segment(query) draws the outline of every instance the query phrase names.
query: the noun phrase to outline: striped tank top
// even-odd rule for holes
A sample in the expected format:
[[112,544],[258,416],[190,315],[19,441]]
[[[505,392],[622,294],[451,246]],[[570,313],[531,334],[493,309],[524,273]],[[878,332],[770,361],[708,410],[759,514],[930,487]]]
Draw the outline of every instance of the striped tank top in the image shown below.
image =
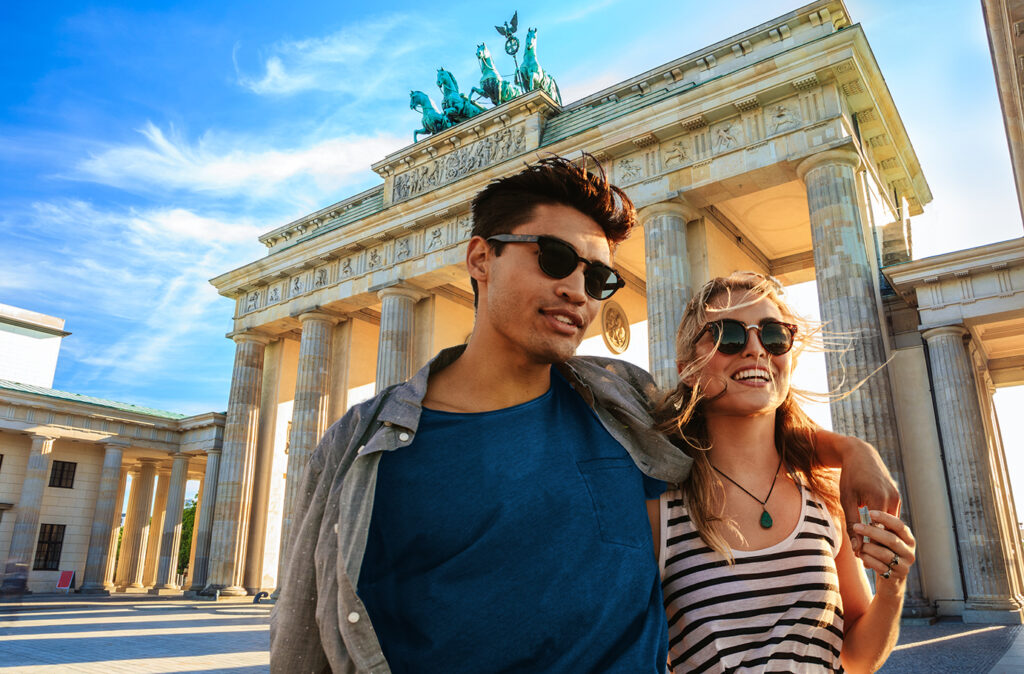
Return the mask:
[[842,538],[824,504],[801,485],[803,507],[798,524],[785,540],[761,550],[734,550],[735,564],[730,566],[725,558],[704,543],[690,520],[681,490],[675,489],[661,495],[661,564],[664,599],[668,621],[670,667],[673,672],[841,672],[840,651],[843,638],[843,613],[835,560]]

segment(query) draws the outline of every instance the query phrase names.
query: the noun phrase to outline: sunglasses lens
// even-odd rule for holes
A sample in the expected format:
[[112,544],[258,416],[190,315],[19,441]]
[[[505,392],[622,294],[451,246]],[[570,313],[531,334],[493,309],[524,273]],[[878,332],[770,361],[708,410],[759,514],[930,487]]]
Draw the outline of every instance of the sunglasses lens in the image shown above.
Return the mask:
[[590,265],[585,272],[585,289],[588,295],[595,299],[602,300],[607,299],[617,291],[621,285],[620,277],[614,270],[606,266],[594,263]]
[[744,325],[738,321],[726,319],[711,324],[711,335],[715,340],[721,353],[729,355],[738,353],[742,350],[746,343],[747,334]]
[[761,326],[760,337],[765,350],[774,355],[781,355],[789,351],[792,346],[793,340],[793,335],[789,329],[781,323],[774,321],[766,321]]
[[577,267],[579,260],[577,253],[568,245],[556,240],[543,238],[538,240],[539,250],[538,263],[544,273],[554,278],[560,279],[569,276]]

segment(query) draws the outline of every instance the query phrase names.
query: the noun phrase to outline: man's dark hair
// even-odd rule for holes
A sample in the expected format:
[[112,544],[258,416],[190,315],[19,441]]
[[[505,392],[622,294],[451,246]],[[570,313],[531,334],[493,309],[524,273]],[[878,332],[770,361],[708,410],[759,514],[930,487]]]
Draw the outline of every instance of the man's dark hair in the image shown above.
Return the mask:
[[[471,235],[486,238],[499,234],[507,234],[531,219],[537,205],[561,205],[571,207],[594,220],[602,229],[612,248],[628,237],[636,221],[636,211],[632,202],[622,189],[609,183],[600,165],[591,155],[584,153],[581,167],[562,157],[555,156],[542,159],[513,175],[494,180],[476,195],[472,203],[473,225]],[[597,166],[597,172],[590,172],[585,168],[589,159]],[[492,244],[497,255],[501,253],[501,243]],[[471,278],[475,296],[478,284]]]

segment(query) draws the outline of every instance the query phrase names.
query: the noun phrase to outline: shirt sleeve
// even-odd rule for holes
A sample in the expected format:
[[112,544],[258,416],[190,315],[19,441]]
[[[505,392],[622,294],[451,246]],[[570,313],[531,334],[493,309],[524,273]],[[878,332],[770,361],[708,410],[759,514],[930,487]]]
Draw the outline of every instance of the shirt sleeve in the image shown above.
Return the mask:
[[644,475],[642,475],[645,495],[646,500],[658,499],[667,490],[667,484],[660,480]]

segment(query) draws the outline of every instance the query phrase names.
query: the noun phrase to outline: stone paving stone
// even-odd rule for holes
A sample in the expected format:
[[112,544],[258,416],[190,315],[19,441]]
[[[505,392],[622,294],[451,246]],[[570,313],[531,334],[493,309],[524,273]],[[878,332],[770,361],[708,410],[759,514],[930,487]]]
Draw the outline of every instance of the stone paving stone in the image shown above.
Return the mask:
[[269,605],[181,601],[148,601],[135,596],[115,601],[48,602],[34,598],[17,605],[0,604],[0,672],[11,674],[54,672],[94,672],[102,674],[196,672],[209,671],[254,674],[269,671]]
[[[944,619],[933,625],[906,625],[902,627],[899,643],[885,665],[879,670],[879,674],[933,674],[941,672],[954,672],[966,674],[983,674],[994,671],[993,667],[1008,650],[1024,639],[1024,630],[1019,626],[1004,626],[969,624],[965,625],[957,619],[951,620]],[[1020,674],[1024,669],[1014,669],[1012,674]]]

